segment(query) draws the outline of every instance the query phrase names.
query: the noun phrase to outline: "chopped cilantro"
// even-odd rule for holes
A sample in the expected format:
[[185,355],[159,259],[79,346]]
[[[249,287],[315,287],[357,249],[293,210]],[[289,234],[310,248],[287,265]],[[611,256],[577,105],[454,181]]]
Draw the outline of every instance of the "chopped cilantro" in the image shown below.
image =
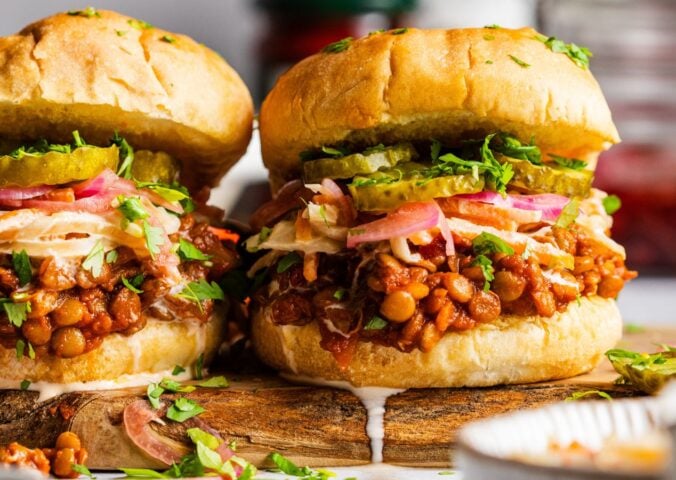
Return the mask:
[[126,22],[132,27],[138,30],[145,30],[152,29],[155,27],[149,23],[142,20],[136,19],[130,19]]
[[334,292],[333,297],[333,298],[340,301],[341,300],[342,300],[347,292],[347,290],[343,288],[339,288]]
[[177,40],[175,37],[174,37],[170,35],[163,35],[160,39],[161,41],[172,44],[178,41]]
[[206,279],[203,278],[198,281],[193,281],[187,284],[181,292],[177,296],[194,302],[202,309],[201,301],[205,300],[224,300],[224,293],[220,286],[215,282],[213,280],[210,284]]
[[148,218],[150,216],[143,206],[140,197],[125,197],[124,195],[120,195],[116,198],[120,205],[116,208],[122,213],[126,220],[133,222],[136,220]]
[[168,391],[176,393],[189,393],[197,389],[192,385],[183,385],[179,382],[172,379],[167,378],[163,378],[159,384],[159,386]]
[[101,275],[104,259],[104,249],[103,245],[99,239],[85,259],[82,264],[82,268],[90,272],[93,277],[97,278]]
[[152,259],[154,259],[156,254],[160,253],[160,249],[159,247],[165,243],[164,232],[161,227],[154,227],[149,224],[147,220],[143,220],[142,224],[143,232],[145,239],[146,246],[149,252]]
[[71,470],[81,475],[83,475],[89,478],[90,479],[95,480],[96,478],[86,466],[82,464],[72,463],[71,466]]
[[110,141],[119,148],[119,156],[121,163],[116,174],[126,179],[132,179],[132,167],[134,160],[134,150],[123,137],[120,136],[117,131],[116,131]]
[[22,287],[29,283],[32,278],[32,270],[30,260],[28,255],[25,249],[18,252],[12,251],[12,264],[15,271],[19,280],[19,285]]
[[2,306],[8,318],[10,324],[14,325],[15,327],[20,328],[26,320],[27,314],[31,311],[30,302],[15,303],[8,299],[2,299]]
[[178,253],[181,259],[185,261],[195,260],[202,261],[209,260],[211,256],[204,253],[200,250],[191,242],[182,238],[179,240],[179,244]]
[[508,55],[513,61],[523,68],[527,68],[531,66],[531,65],[515,56],[510,54],[511,55]]
[[485,25],[484,28],[493,29],[498,29],[503,28],[500,25],[496,24],[493,24],[489,25]]
[[554,161],[558,165],[564,168],[575,170],[581,170],[587,167],[587,162],[578,159],[572,158],[563,157],[558,155],[554,155],[550,154],[550,156]]
[[473,252],[477,255],[487,255],[495,253],[505,253],[509,255],[514,254],[514,249],[502,239],[495,235],[488,232],[483,232],[472,240],[472,244]]
[[15,346],[16,353],[16,357],[19,361],[24,355],[26,347],[28,348],[28,355],[29,359],[34,360],[35,358],[35,352],[33,347],[30,342],[26,342],[22,339],[18,339]]
[[573,43],[566,44],[565,42],[554,37],[547,37],[543,35],[537,35],[535,38],[543,43],[552,51],[556,53],[562,53],[569,57],[577,66],[583,69],[589,69],[590,58],[594,55],[587,47],[581,47]]
[[324,47],[322,50],[323,53],[337,53],[342,52],[348,49],[353,38],[351,37],[348,37],[332,43]]
[[471,263],[470,266],[478,266],[481,270],[484,277],[484,281],[483,290],[487,292],[490,288],[490,284],[494,279],[494,268],[492,263],[490,259],[486,256],[482,254],[477,256]]
[[327,480],[332,477],[335,477],[335,473],[325,470],[314,470],[306,466],[304,467],[299,467],[290,460],[276,452],[272,452],[268,457],[282,473],[297,477],[303,477],[304,480]]
[[299,254],[295,252],[291,252],[280,259],[277,265],[276,271],[280,274],[285,272],[293,266],[302,262],[302,259]]
[[176,376],[186,371],[185,368],[179,365],[176,365],[172,371],[172,375]]
[[515,137],[505,133],[498,133],[492,140],[490,146],[492,149],[508,157],[517,159],[526,160],[535,165],[542,165],[540,149],[534,144],[534,138],[532,138],[530,144],[525,144],[523,143]]
[[404,28],[398,28],[391,31],[391,34],[394,35],[400,35],[404,34],[408,32],[408,28],[406,27],[402,27]]
[[387,326],[388,322],[380,317],[376,315],[371,318],[363,327],[364,330],[381,330]]
[[96,17],[100,18],[101,17],[100,13],[93,7],[89,6],[82,10],[71,10],[66,13],[70,16],[80,16],[88,18]]
[[614,400],[608,393],[598,390],[589,390],[587,391],[581,391],[575,392],[569,396],[565,400],[566,402],[575,401],[591,396],[595,395],[610,401]]
[[105,259],[106,263],[111,264],[116,262],[118,258],[118,253],[116,249],[115,249],[108,251],[105,256]]
[[198,387],[211,388],[224,388],[229,386],[228,380],[223,376],[214,376],[205,381],[198,383]]
[[160,402],[159,398],[164,392],[164,388],[160,387],[157,383],[150,383],[147,388],[146,394],[149,401],[151,405],[154,409],[160,409]]
[[608,195],[607,197],[603,198],[602,202],[604,209],[609,216],[617,212],[621,207],[621,201],[619,197],[615,195]]
[[485,61],[485,64],[491,64],[495,63],[491,60],[489,59]]
[[122,37],[126,35],[127,31],[123,30],[115,30],[115,34],[116,32],[117,36]]
[[258,237],[258,243],[261,244],[265,242],[270,236],[272,232],[272,229],[266,226],[263,226],[260,231]]
[[183,422],[188,419],[203,413],[206,410],[198,404],[196,402],[185,397],[180,397],[174,401],[167,411],[166,416],[170,419],[177,422]]
[[[143,290],[139,289],[134,283],[135,283],[132,278],[131,282],[125,277],[121,277],[121,281],[126,288],[133,292],[137,294],[142,294]],[[141,283],[143,280],[143,276],[141,273]],[[135,278],[139,277],[137,276],[133,278]]]
[[193,367],[193,375],[196,379],[201,380],[203,377],[203,371],[204,355],[202,352],[198,357]]
[[25,379],[21,381],[20,385],[20,389],[25,391],[26,390],[30,387],[31,383],[29,380]]

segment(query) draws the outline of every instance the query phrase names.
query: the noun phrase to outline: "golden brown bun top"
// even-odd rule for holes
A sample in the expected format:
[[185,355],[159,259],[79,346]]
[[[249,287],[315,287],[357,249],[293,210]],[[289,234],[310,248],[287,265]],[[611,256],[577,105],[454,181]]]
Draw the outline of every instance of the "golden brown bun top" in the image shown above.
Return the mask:
[[[603,94],[589,70],[579,67],[563,53],[555,53],[535,37],[538,33],[532,29],[477,28],[452,30],[425,30],[411,29],[401,34],[386,32],[352,41],[346,51],[335,53],[320,52],[300,62],[282,75],[262,105],[260,123],[263,158],[275,188],[283,180],[298,177],[300,169],[299,153],[305,150],[342,143],[362,145],[435,138],[450,141],[500,131],[508,132],[527,142],[533,137],[543,152],[584,159],[592,159],[619,139]],[[510,56],[527,63],[529,67],[521,66]]]
[[253,107],[249,92],[237,73],[215,52],[186,36],[168,32],[115,12],[98,10],[94,16],[57,14],[25,27],[20,33],[0,39],[0,137],[22,140],[45,138],[51,141],[71,141],[71,131],[77,129],[89,143],[106,145],[116,129],[134,148],[166,151],[184,164],[182,180],[191,186],[212,185],[244,154],[251,134]]

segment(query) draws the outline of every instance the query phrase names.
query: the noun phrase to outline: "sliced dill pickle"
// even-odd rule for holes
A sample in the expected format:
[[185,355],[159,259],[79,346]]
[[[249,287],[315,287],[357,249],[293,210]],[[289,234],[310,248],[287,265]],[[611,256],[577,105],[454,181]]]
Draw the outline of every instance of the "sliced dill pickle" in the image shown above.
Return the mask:
[[64,153],[53,151],[42,154],[26,154],[17,159],[8,155],[0,156],[0,187],[14,186],[19,187],[30,187],[42,185],[57,185],[92,178],[107,168],[116,171],[118,163],[118,147],[114,145],[106,148],[86,146],[78,148],[68,153]]
[[137,180],[145,182],[159,182],[169,184],[175,180],[179,171],[178,162],[165,152],[154,152],[147,150],[139,150],[134,152],[134,161],[132,165],[132,175]]
[[382,171],[366,176],[356,176],[348,186],[358,211],[370,211],[391,210],[406,202],[415,201],[426,201],[441,197],[447,197],[458,194],[482,192],[485,183],[482,177],[476,178],[470,174],[442,176],[431,178],[427,178],[420,173],[429,167],[413,162],[407,162],[393,169]]
[[337,158],[324,158],[303,162],[304,179],[306,183],[319,183],[323,178],[344,179],[351,178],[357,175],[373,174],[382,168],[390,168],[400,163],[412,161],[417,155],[416,151],[411,144],[400,144],[376,149],[362,153],[357,153]]
[[514,175],[508,186],[524,190],[530,193],[553,193],[573,197],[586,197],[590,191],[593,179],[593,172],[586,170],[577,170],[557,168],[544,165],[535,165],[526,160],[519,160],[503,156],[499,158],[499,162],[506,162],[512,165],[514,171]]
[[649,354],[645,354],[618,349],[609,350],[606,354],[614,368],[621,375],[624,380],[629,382],[642,391],[651,394],[657,393],[669,380],[676,378],[676,350],[672,349],[664,352]]

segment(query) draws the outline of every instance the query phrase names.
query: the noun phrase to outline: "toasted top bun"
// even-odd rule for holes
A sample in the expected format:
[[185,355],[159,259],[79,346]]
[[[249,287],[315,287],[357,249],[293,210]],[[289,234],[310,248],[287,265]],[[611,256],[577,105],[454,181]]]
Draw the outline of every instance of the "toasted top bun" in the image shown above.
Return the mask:
[[263,103],[260,114],[260,125],[263,159],[270,172],[274,190],[281,182],[300,176],[300,152],[326,145],[346,144],[369,145],[435,138],[446,141],[477,137],[497,131],[505,131],[527,142],[533,137],[543,152],[594,161],[598,153],[619,140],[610,112],[599,86],[588,69],[578,66],[563,53],[555,53],[535,37],[538,33],[532,29],[477,28],[452,30],[423,30],[411,29],[401,34],[382,32],[350,42],[346,50],[334,53],[320,52],[300,62],[282,76]]
[[405,353],[393,348],[366,342],[359,342],[350,364],[342,371],[331,354],[320,346],[320,334],[316,321],[304,326],[274,326],[269,310],[261,309],[254,312],[252,323],[252,343],[259,357],[269,365],[291,375],[335,381],[346,381],[356,386],[376,386],[396,388],[461,387],[477,387],[534,382],[575,376],[593,369],[603,357],[604,352],[616,345],[622,335],[622,321],[614,300],[595,296],[581,298],[579,304],[572,301],[564,312],[557,312],[551,317],[503,315],[496,320],[466,331],[446,333],[428,353],[417,350]]
[[114,131],[118,131],[133,147],[167,152],[184,163],[181,181],[189,186],[214,185],[245,151],[251,135],[253,107],[249,92],[237,73],[215,52],[186,36],[168,32],[115,12],[99,10],[92,16],[61,13],[29,25],[16,35],[0,38],[0,137],[25,141],[42,138],[57,142],[70,141],[72,131],[77,129],[88,143],[107,145]]

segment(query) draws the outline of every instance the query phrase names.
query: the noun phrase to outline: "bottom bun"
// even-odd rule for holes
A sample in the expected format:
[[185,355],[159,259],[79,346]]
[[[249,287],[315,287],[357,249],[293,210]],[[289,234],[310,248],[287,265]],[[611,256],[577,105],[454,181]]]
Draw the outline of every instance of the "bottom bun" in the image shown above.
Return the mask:
[[254,313],[252,334],[254,347],[262,360],[274,368],[297,375],[333,380],[347,381],[356,386],[377,386],[395,388],[460,387],[474,387],[533,382],[570,377],[589,371],[599,363],[604,352],[615,346],[622,333],[622,321],[614,300],[597,297],[586,297],[577,302],[571,302],[566,310],[550,317],[503,315],[498,320],[467,331],[446,333],[430,352],[415,350],[409,353],[367,342],[360,342],[348,367],[342,371],[337,365],[332,354],[321,348],[319,331],[316,322],[303,326],[275,326],[264,309]]
[[195,363],[200,354],[204,354],[205,366],[213,358],[221,343],[225,317],[223,309],[216,309],[206,324],[183,321],[166,321],[148,317],[144,328],[128,337],[117,333],[108,335],[99,347],[85,354],[68,359],[51,356],[42,357],[32,360],[27,357],[17,360],[14,350],[0,347],[0,379],[5,387],[8,382],[20,382],[25,379],[31,382],[67,383],[106,380],[114,380],[123,375],[131,375],[160,372],[170,370],[178,364],[186,367]]

